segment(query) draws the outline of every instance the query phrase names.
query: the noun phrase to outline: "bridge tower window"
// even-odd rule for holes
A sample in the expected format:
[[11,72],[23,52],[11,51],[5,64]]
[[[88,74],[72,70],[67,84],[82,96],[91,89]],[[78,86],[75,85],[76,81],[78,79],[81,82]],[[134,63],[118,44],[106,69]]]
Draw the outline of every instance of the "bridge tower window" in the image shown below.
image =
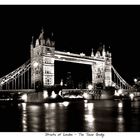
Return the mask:
[[51,85],[52,81],[51,82],[51,78],[46,78],[46,83],[47,85]]

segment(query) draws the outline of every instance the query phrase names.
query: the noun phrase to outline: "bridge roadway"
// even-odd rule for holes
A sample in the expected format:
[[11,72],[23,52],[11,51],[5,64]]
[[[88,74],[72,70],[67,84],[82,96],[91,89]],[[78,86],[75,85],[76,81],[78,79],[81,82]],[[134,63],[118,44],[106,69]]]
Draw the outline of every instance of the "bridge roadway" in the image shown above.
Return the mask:
[[[0,90],[0,93],[25,93],[29,94],[37,91],[34,89],[7,89],[5,90]],[[62,94],[65,94],[75,92],[80,92],[78,93],[82,92],[80,93],[84,92],[82,93],[87,92],[91,92],[87,89],[62,89]],[[98,90],[92,90],[92,92],[96,92]]]
[[0,90],[0,93],[10,93],[8,92],[12,93],[16,93],[18,92],[25,93],[30,93],[35,92],[35,89],[8,89],[4,90]]
[[[80,91],[83,92],[89,91],[91,90],[85,89],[62,89],[62,92],[77,92],[75,91],[80,92]],[[97,89],[93,90],[92,91],[97,91]]]
[[[0,93],[12,92],[10,93],[14,92],[12,93],[17,92],[22,92],[29,93],[36,92],[36,90],[34,89],[6,89],[2,90],[1,88]],[[88,92],[86,91],[91,92],[95,92],[100,90],[98,89],[89,90],[87,89],[62,89],[63,94],[64,93],[73,92]],[[128,89],[123,89],[122,93],[123,91],[123,93],[127,92],[134,93],[136,95],[140,95],[140,92],[136,92],[127,90]]]

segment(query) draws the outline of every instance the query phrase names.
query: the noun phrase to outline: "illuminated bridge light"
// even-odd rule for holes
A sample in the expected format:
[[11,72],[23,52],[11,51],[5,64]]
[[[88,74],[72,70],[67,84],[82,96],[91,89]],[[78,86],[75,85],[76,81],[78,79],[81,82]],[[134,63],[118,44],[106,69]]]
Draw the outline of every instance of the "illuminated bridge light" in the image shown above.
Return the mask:
[[55,99],[57,96],[58,95],[54,93],[56,92],[52,91],[52,93],[51,98]]
[[76,98],[76,96],[74,95],[70,95],[69,98]]
[[119,108],[122,108],[123,106],[122,102],[119,102],[118,105]]
[[46,99],[48,97],[48,93],[46,89],[45,91],[44,89],[43,94],[44,99]]
[[129,96],[131,100],[131,102],[134,98],[134,94],[132,92]]
[[21,97],[22,100],[26,102],[27,100],[27,94],[23,94]]
[[122,94],[123,90],[121,89],[119,89],[118,92],[120,94]]
[[85,100],[83,101],[86,103],[89,101]]
[[91,85],[88,85],[88,90],[92,90],[93,89],[93,85],[89,84]]
[[86,100],[88,97],[88,93],[84,92],[83,96]]
[[66,108],[69,104],[69,102],[68,101],[64,101],[63,104]]
[[78,95],[77,98],[84,98],[80,95]]

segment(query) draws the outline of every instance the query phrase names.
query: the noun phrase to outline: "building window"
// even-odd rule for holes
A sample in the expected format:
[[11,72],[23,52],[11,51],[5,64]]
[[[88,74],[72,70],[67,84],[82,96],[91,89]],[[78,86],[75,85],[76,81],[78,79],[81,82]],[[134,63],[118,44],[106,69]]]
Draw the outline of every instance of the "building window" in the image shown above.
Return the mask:
[[46,84],[48,85],[52,85],[52,79],[50,78],[46,78]]

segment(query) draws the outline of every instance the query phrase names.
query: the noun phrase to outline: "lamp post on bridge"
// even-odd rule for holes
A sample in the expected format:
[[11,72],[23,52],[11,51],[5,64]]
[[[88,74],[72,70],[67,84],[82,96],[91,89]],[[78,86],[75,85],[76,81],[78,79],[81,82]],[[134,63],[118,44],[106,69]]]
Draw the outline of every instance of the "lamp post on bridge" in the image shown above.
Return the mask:
[[135,80],[134,78],[135,85],[138,80],[135,78]]
[[134,78],[134,87],[136,90],[137,92],[140,88],[139,78]]
[[35,70],[38,66],[39,65],[38,62],[34,62],[33,66],[34,68],[34,89],[35,89],[36,77],[36,71]]

